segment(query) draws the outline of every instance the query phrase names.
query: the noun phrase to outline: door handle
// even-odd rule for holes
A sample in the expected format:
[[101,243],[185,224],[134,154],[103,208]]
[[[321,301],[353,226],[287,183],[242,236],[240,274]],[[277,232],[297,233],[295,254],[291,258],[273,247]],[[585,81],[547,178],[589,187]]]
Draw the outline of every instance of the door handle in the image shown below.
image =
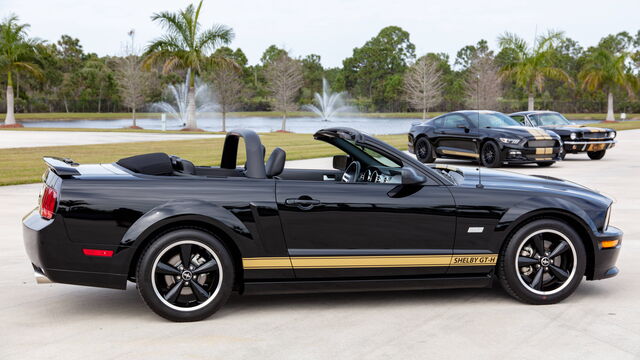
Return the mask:
[[285,205],[290,206],[294,206],[299,208],[303,210],[308,210],[321,203],[319,200],[303,197],[295,199],[296,198],[290,198],[285,200]]

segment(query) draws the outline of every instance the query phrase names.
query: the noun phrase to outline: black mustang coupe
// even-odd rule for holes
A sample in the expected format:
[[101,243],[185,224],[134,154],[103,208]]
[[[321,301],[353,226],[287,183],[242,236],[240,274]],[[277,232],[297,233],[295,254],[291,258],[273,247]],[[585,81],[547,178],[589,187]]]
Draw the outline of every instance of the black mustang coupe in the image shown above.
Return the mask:
[[617,141],[615,140],[616,132],[612,129],[607,128],[589,127],[571,124],[564,116],[559,113],[551,111],[526,111],[510,114],[509,116],[524,126],[538,127],[555,132],[561,137],[563,144],[562,159],[568,153],[576,154],[585,151],[591,160],[599,160],[603,158],[607,150],[613,148]]
[[[581,185],[549,177],[520,175],[507,172],[424,164],[381,141],[350,128],[334,128],[317,131],[314,138],[334,146],[339,154],[333,157],[333,170],[285,169],[285,151],[275,147],[265,164],[265,150],[257,134],[247,129],[227,133],[219,167],[199,166],[179,157],[156,153],[128,157],[111,164],[80,165],[69,159],[45,157],[47,166],[39,206],[23,218],[25,247],[39,281],[125,289],[128,281],[134,282],[147,305],[159,315],[178,322],[205,319],[220,308],[233,290],[242,293],[275,293],[471,287],[490,287],[497,279],[511,296],[533,305],[559,302],[574,292],[584,276],[591,281],[617,275],[616,263],[623,233],[609,224],[612,200]],[[238,144],[243,138],[247,163],[239,167]]]
[[410,130],[408,142],[409,152],[414,153],[419,160],[424,163],[431,163],[437,158],[468,159],[477,160],[485,167],[501,167],[504,163],[517,164],[534,163],[543,167],[552,165],[559,157],[561,146],[560,137],[552,132],[537,128],[525,127],[502,113],[490,111],[456,111],[422,122],[414,123]]

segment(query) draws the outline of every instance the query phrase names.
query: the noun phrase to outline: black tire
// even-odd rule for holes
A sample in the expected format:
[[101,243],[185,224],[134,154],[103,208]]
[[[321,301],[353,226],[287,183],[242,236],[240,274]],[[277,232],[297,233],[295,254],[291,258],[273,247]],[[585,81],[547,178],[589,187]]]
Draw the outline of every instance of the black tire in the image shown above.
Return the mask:
[[[509,239],[507,244],[502,249],[498,263],[498,274],[501,285],[510,295],[522,302],[539,305],[556,303],[570,296],[579,285],[585,272],[587,255],[579,235],[567,224],[561,221],[549,219],[543,219],[534,221],[523,226]],[[556,250],[560,251],[559,256],[553,256]],[[545,250],[539,252],[540,243]],[[538,258],[540,252],[545,254]]]
[[[181,322],[202,320],[212,315],[226,302],[231,293],[234,280],[234,269],[232,259],[220,240],[206,232],[191,228],[182,228],[163,234],[148,246],[140,258],[137,268],[137,288],[145,303],[157,314],[169,320]],[[188,259],[189,269],[185,269],[182,259]]]
[[602,151],[587,152],[587,154],[591,160],[599,160],[601,159],[605,156],[606,150],[600,150]]
[[423,163],[431,163],[435,161],[435,157],[433,155],[433,150],[431,145],[426,137],[420,137],[414,145],[414,151],[417,159]]
[[552,166],[555,162],[556,161],[547,161],[543,162],[537,162],[536,164],[540,167],[548,167]]
[[490,168],[497,168],[502,166],[503,161],[502,154],[498,145],[498,144],[493,141],[487,141],[482,147],[480,154],[480,163],[484,166]]
[[567,152],[563,149],[563,151],[562,149],[559,155],[560,157],[560,160],[564,160],[567,154]]

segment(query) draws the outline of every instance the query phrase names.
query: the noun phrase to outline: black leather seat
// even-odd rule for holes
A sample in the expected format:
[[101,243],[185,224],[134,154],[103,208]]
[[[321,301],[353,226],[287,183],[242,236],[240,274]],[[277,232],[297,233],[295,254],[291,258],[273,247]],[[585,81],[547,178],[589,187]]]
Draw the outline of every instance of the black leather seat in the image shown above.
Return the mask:
[[284,169],[286,158],[286,153],[282,148],[276,147],[272,152],[268,160],[265,167],[267,177],[272,178],[277,176],[281,174]]

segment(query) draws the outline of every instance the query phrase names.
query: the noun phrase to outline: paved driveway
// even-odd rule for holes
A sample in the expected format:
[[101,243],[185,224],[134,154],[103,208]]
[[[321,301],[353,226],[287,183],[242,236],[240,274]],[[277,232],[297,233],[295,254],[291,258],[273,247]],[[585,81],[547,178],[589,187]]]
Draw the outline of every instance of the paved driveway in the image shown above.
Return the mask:
[[[36,286],[21,241],[20,217],[34,206],[40,185],[28,185],[0,187],[0,290],[0,359],[207,359],[241,358],[250,359],[349,359],[376,358],[421,359],[462,358],[485,359],[631,359],[640,357],[640,193],[637,186],[640,181],[640,131],[620,132],[620,145],[599,162],[591,161],[585,156],[569,156],[567,161],[546,169],[530,166],[507,169],[516,172],[544,174],[569,179],[598,189],[617,199],[611,223],[625,229],[624,249],[619,260],[620,275],[612,279],[594,282],[583,282],[575,294],[562,303],[549,306],[528,306],[514,301],[499,289],[486,289],[368,293],[259,296],[233,296],[221,311],[208,320],[196,323],[170,323],[158,317],[145,307],[133,286],[126,291],[82,287],[58,284]],[[322,160],[315,160],[305,164],[322,165]],[[291,163],[299,167],[306,163]]]
[[47,146],[80,145],[131,142],[157,141],[166,140],[184,140],[222,137],[225,135],[207,134],[180,134],[170,133],[166,134],[158,133],[96,132],[45,131],[19,131],[8,130],[4,131],[0,131],[0,148],[42,147]]

